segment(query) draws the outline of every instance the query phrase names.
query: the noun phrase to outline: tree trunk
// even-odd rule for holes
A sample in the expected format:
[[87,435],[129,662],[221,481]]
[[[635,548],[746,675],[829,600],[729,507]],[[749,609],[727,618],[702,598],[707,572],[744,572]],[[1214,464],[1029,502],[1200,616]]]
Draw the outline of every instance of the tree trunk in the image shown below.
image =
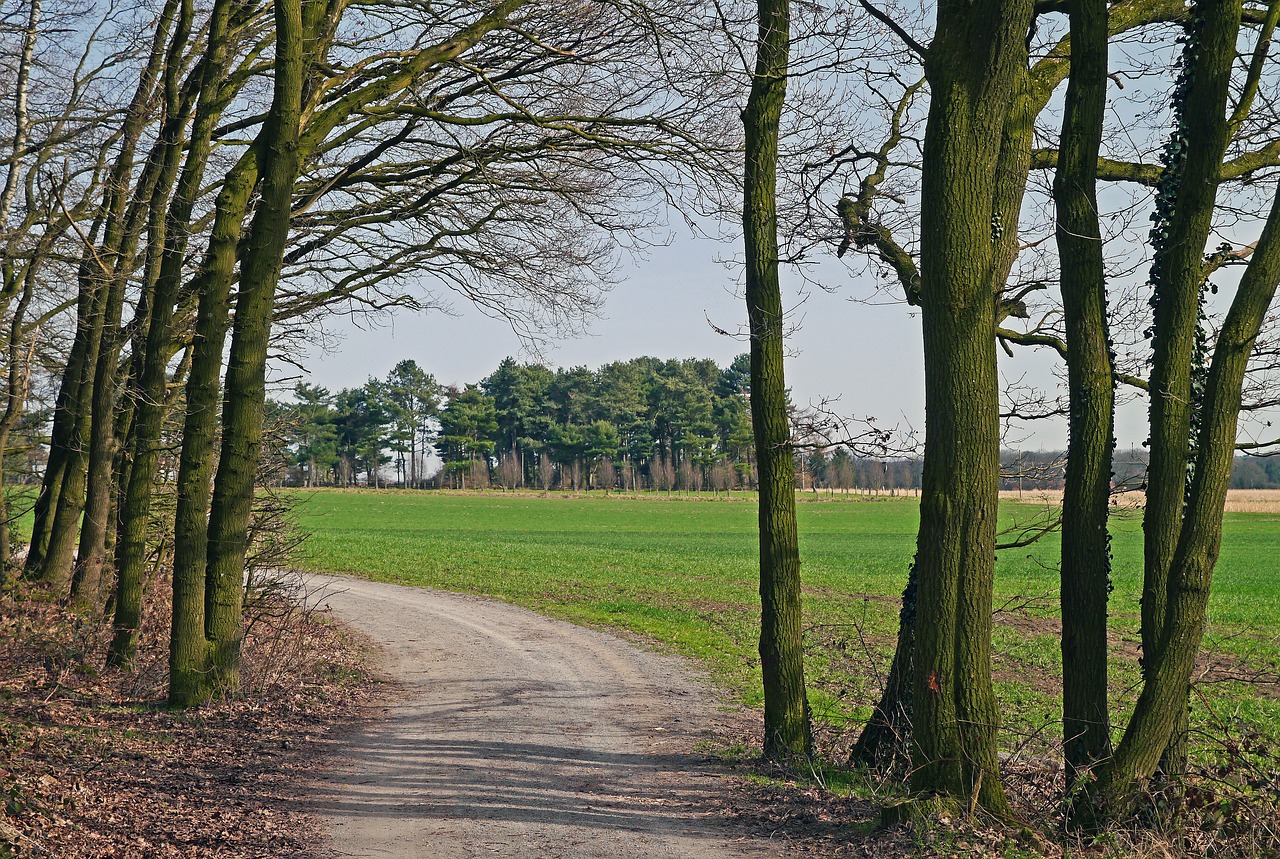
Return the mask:
[[[1238,1],[1198,3],[1204,20],[1193,29],[1194,50],[1189,53],[1184,75],[1190,74],[1183,103],[1175,107],[1175,137],[1186,157],[1165,170],[1158,193],[1170,209],[1164,214],[1168,237],[1156,239],[1152,273],[1155,306],[1150,387],[1150,454],[1144,522],[1144,578],[1142,602],[1142,636],[1144,669],[1157,652],[1166,622],[1170,569],[1184,523],[1193,408],[1191,363],[1195,352],[1203,268],[1203,253],[1210,232],[1221,163],[1229,137],[1225,117],[1231,61],[1234,57],[1241,10]],[[1175,776],[1185,768],[1185,732],[1164,739],[1176,745],[1160,769]],[[1185,712],[1174,718],[1185,726]]]
[[1085,771],[1111,754],[1107,682],[1108,677],[1107,610],[1110,568],[1108,517],[1113,439],[1114,387],[1107,318],[1105,270],[1096,196],[1097,166],[1106,103],[1108,31],[1106,0],[1079,0],[1070,7],[1071,75],[1067,90],[1057,172],[1054,181],[1060,278],[1068,352],[1069,438],[1063,502],[1060,580],[1061,590],[1063,677],[1063,732],[1068,794]]
[[[1146,517],[1147,550],[1143,609],[1144,685],[1133,715],[1110,763],[1101,769],[1093,797],[1103,818],[1127,813],[1145,782],[1159,771],[1177,776],[1184,765],[1186,710],[1191,674],[1202,637],[1211,578],[1220,547],[1222,515],[1234,452],[1242,384],[1252,347],[1280,279],[1280,199],[1276,200],[1218,335],[1200,407],[1193,477],[1184,499],[1165,484],[1184,486],[1190,446],[1180,430],[1191,427],[1191,373],[1199,297],[1205,277],[1203,253],[1215,204],[1219,169],[1234,120],[1226,120],[1226,107],[1241,18],[1241,3],[1228,0],[1197,5],[1175,101],[1176,130],[1166,150],[1186,155],[1171,158],[1161,180],[1152,277],[1156,306],[1151,389],[1152,461]],[[1162,452],[1160,469],[1155,467],[1156,440],[1172,449]],[[1188,403],[1167,403],[1177,391],[1187,391]],[[1268,30],[1276,24],[1275,11],[1269,13]]]
[[212,600],[206,603],[206,635],[212,646],[212,668],[216,687],[233,690],[238,687],[244,582],[244,564],[248,543],[248,530],[262,434],[266,362],[275,291],[289,229],[292,190],[299,169],[298,140],[304,75],[302,0],[278,0],[275,4],[276,36],[275,79],[272,105],[262,132],[262,183],[260,200],[253,219],[241,263],[240,287],[236,303],[222,417],[223,436],[210,513],[207,577]]
[[30,549],[25,574],[61,587],[71,572],[71,563],[84,496],[87,439],[90,429],[93,382],[113,272],[110,262],[119,263],[129,231],[126,215],[134,153],[150,116],[152,97],[180,0],[166,0],[153,39],[150,54],[124,117],[118,151],[106,188],[102,244],[86,252],[80,270],[80,297],[77,310],[77,330],[60,389],[46,471],[36,509]]
[[75,392],[70,401],[69,431],[62,461],[62,483],[54,504],[48,515],[43,557],[39,575],[41,580],[60,592],[69,587],[73,571],[79,524],[84,507],[91,440],[95,379],[108,318],[107,307],[113,297],[106,278],[95,277],[91,314],[84,329],[77,331],[77,339],[84,338],[84,363]]
[[[186,385],[186,407],[178,472],[174,554],[175,626],[179,639],[171,642],[171,659],[180,663],[169,694],[178,701],[197,702],[210,692],[208,674],[204,670],[207,654],[207,610],[211,597],[206,571],[208,538],[207,529],[213,472],[216,461],[221,367],[230,314],[230,291],[236,263],[236,250],[258,174],[255,150],[251,149],[229,172],[218,195],[214,228],[196,287],[199,302],[192,362]],[[190,626],[199,618],[199,637],[192,636]],[[199,670],[188,670],[185,665],[201,665]]]
[[56,512],[71,456],[73,433],[79,418],[79,402],[85,375],[90,372],[89,338],[88,334],[94,309],[95,290],[91,287],[87,260],[82,267],[77,312],[76,332],[65,366],[55,404],[49,448],[40,490],[35,505],[32,532],[23,575],[30,580],[42,580]]
[[743,224],[746,261],[746,293],[750,330],[750,360],[752,421],[760,467],[759,530],[761,615],[760,652],[764,695],[764,753],[774,760],[804,759],[812,753],[812,736],[803,667],[800,567],[795,508],[795,477],[783,366],[783,314],[778,267],[776,181],[779,123],[785,99],[790,33],[789,0],[758,0],[758,31],[756,64],[743,120],[746,134]]
[[921,291],[925,371],[926,436],[917,555],[918,593],[913,662],[913,790],[940,795],[1005,816],[1011,813],[999,777],[997,746],[999,718],[990,675],[991,604],[999,472],[999,390],[995,335],[1000,290],[1013,253],[1021,192],[1010,186],[1026,177],[1008,168],[1025,163],[1030,121],[1022,114],[1028,79],[1026,38],[1032,15],[1032,0],[979,0],[975,3],[940,5],[935,38],[925,58],[931,97],[924,147],[921,211]]
[[1131,720],[1111,762],[1100,780],[1101,794],[1112,812],[1122,811],[1139,783],[1153,774],[1184,709],[1204,627],[1213,569],[1220,551],[1224,506],[1234,454],[1243,380],[1254,343],[1280,281],[1280,197],[1276,198],[1262,235],[1217,338],[1203,406],[1204,419],[1197,440],[1196,466],[1183,527],[1169,574],[1169,597],[1157,649],[1147,662],[1143,689]]
[[24,410],[30,376],[31,361],[34,342],[29,348],[26,344],[26,317],[37,286],[36,268],[33,264],[24,274],[21,296],[10,320],[7,343],[6,393],[4,410],[0,417],[0,585],[8,581],[11,558],[10,508],[4,481],[4,455],[12,429]]

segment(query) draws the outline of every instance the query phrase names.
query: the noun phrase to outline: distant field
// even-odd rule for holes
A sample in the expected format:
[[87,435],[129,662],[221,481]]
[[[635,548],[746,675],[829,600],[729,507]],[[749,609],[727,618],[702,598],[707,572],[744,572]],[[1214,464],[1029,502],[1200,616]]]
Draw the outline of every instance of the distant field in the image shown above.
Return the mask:
[[[1261,489],[1263,490],[1229,490],[1224,510],[1229,513],[1265,513],[1280,514],[1280,490]],[[1061,490],[1007,490],[1000,493],[1002,499],[1030,503],[1060,503],[1063,494]],[[1144,492],[1133,491],[1120,494],[1115,501],[1117,506],[1128,508],[1138,508],[1144,503]]]
[[[311,535],[304,548],[304,564],[314,570],[490,595],[573,621],[628,631],[701,661],[730,695],[749,705],[759,702],[756,627],[758,608],[754,501],[748,497],[541,497],[531,494],[294,490],[299,525]],[[806,496],[799,507],[810,686],[816,709],[834,727],[867,714],[892,647],[897,603],[912,553],[918,515],[915,497]],[[1280,514],[1231,513],[1210,607],[1212,621],[1200,692],[1221,719],[1241,718],[1280,733],[1280,688],[1273,683],[1280,651]],[[1060,664],[1057,641],[1057,536],[1027,548],[1002,552],[997,565],[995,674],[1011,742],[1028,733],[1051,738],[1058,709]],[[1121,509],[1114,516],[1113,675],[1118,709],[1131,706],[1137,681],[1137,621],[1141,558],[1140,521],[1134,511]],[[1002,517],[1010,524],[1032,520],[1044,505],[1006,501]],[[1204,706],[1195,707],[1196,722],[1214,721]],[[1270,683],[1241,682],[1261,670]]]

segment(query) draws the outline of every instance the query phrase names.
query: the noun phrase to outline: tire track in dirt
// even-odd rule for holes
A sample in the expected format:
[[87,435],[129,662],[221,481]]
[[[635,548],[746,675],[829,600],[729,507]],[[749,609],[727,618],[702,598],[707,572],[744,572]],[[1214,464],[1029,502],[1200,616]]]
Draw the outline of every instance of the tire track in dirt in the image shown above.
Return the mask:
[[764,857],[780,855],[782,846],[735,829],[723,819],[715,796],[724,789],[714,765],[692,750],[716,717],[706,703],[711,695],[694,683],[679,659],[645,651],[614,637],[491,600],[431,590],[317,576],[308,581],[320,593],[313,601],[371,637],[387,653],[386,670],[404,692],[383,717],[355,729],[338,746],[330,773],[317,781],[311,809],[328,821],[335,856],[440,859],[501,856],[579,859]]

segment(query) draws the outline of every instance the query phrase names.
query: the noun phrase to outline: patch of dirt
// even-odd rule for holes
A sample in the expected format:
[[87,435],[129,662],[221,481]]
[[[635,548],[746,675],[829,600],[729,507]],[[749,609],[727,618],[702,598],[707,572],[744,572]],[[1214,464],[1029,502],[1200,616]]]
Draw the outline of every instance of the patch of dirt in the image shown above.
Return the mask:
[[614,636],[551,619],[512,605],[465,595],[352,580],[311,577],[328,592],[316,600],[368,635],[387,653],[386,670],[401,692],[377,719],[347,733],[333,749],[332,770],[313,780],[311,807],[328,821],[332,855],[451,857],[495,856],[592,858],[630,856],[713,859],[778,855],[777,845],[718,812],[725,767],[697,749],[698,743],[721,733],[724,714],[714,711],[714,695],[692,678],[682,660],[644,650]]
[[[290,664],[279,669],[280,681],[250,697],[185,711],[163,710],[159,689],[138,697],[138,675],[101,669],[107,633],[103,624],[89,623],[39,594],[0,596],[0,650],[6,654],[0,690],[0,856],[82,859],[313,857],[320,826],[294,800],[307,772],[321,765],[322,740],[337,727],[361,717],[362,707],[379,693],[367,669],[367,649],[347,631],[320,615],[296,615],[288,625]],[[283,650],[278,625],[268,641],[250,639],[245,650],[249,661]],[[151,641],[139,664],[151,666],[162,657]]]

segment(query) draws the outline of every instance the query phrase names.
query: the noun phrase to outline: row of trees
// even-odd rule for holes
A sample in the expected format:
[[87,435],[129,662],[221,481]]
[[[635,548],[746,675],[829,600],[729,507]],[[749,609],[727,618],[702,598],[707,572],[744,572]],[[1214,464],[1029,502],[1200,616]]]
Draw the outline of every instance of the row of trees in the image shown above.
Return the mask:
[[[872,767],[906,758],[912,789],[920,796],[1010,817],[998,763],[999,712],[990,680],[991,621],[1002,420],[1066,413],[1070,430],[1062,519],[1063,728],[1072,821],[1090,825],[1133,811],[1155,779],[1175,786],[1186,768],[1189,681],[1201,638],[1242,410],[1275,405],[1263,392],[1276,352],[1264,332],[1280,275],[1280,198],[1275,195],[1274,34],[1280,6],[1225,0],[1039,3],[1029,0],[938,2],[935,26],[862,4],[901,44],[888,68],[865,65],[859,77],[880,101],[886,122],[865,138],[807,165],[816,188],[837,186],[838,254],[856,249],[893,278],[922,317],[927,424],[917,553],[904,595],[900,635],[885,693],[855,753]],[[1117,384],[1139,389],[1150,398],[1150,456],[1144,479],[1143,690],[1119,743],[1113,746],[1107,681],[1108,503],[1114,464],[1114,408]],[[748,164],[744,186],[753,369],[780,382],[777,217],[774,186],[780,110],[788,79],[804,75],[788,58],[790,14],[800,8],[782,0],[758,0],[757,62],[747,113]],[[773,504],[761,460],[761,586],[767,749],[780,757],[807,754],[809,743],[799,642],[791,457],[780,457]],[[1015,344],[1051,349],[1065,362],[1066,401],[1003,396],[997,346],[1012,355]],[[1151,96],[1149,86],[1134,97],[1107,82],[1170,73],[1171,108],[1165,114],[1134,107]],[[776,407],[754,415],[758,444],[785,442],[774,430],[784,414]],[[1133,203],[1104,220],[1100,200],[1129,184],[1140,186]],[[1135,38],[1164,46],[1139,60],[1111,49],[1111,39]],[[1227,265],[1239,267],[1231,300],[1218,299],[1211,278]],[[1125,294],[1107,286],[1140,266],[1151,274]],[[1146,239],[1127,226],[1149,210],[1154,226]],[[1057,279],[1056,304],[1032,305],[1051,279]],[[1066,82],[1061,113],[1047,109]],[[1053,185],[1034,179],[1040,170],[1053,170]],[[1249,450],[1276,446],[1267,440],[1243,443]]]
[[282,442],[296,454],[304,485],[353,485],[363,472],[365,485],[378,486],[391,468],[399,485],[422,486],[437,470],[427,457],[434,451],[443,465],[434,484],[463,485],[477,476],[509,488],[524,486],[548,487],[553,479],[570,488],[648,485],[660,489],[730,488],[750,480],[753,464],[744,355],[723,369],[710,360],[641,358],[607,364],[594,371],[581,367],[557,370],[507,359],[477,384],[444,388],[411,361],[401,361],[385,380],[372,379],[362,387],[333,393],[304,383],[295,389],[295,402],[272,404],[283,428]]
[[[0,349],[4,358],[0,451],[27,414],[28,395],[48,378],[54,391],[48,449],[22,574],[93,611],[110,610],[116,628],[109,661],[128,666],[136,651],[148,568],[171,565],[170,701],[187,706],[238,686],[246,558],[253,533],[255,485],[262,461],[268,356],[283,354],[326,313],[442,305],[448,289],[507,319],[526,336],[577,327],[595,309],[622,247],[642,245],[655,191],[676,202],[716,204],[735,148],[721,115],[732,115],[735,83],[721,73],[733,41],[682,0],[566,6],[528,1],[356,3],[345,0],[153,0],[72,4],[5,0],[0,90],[11,109],[0,115]],[[407,366],[401,387],[386,393],[409,428],[397,443],[416,449],[433,404]],[[165,522],[153,503],[159,487],[175,492],[176,518]],[[352,462],[364,455],[352,425]],[[314,389],[312,409],[328,408]]]
[[426,478],[428,458],[434,440],[443,392],[436,380],[410,359],[398,363],[384,380],[370,379],[364,386],[332,393],[325,388],[301,382],[294,390],[294,402],[271,402],[269,407],[275,423],[276,446],[285,450],[301,471],[299,483],[306,486],[334,485],[353,486],[363,471],[366,485],[378,486],[387,465],[394,462],[397,484],[419,487]]
[[[861,750],[883,740],[909,759],[914,790],[1008,816],[998,765],[999,720],[990,677],[991,599],[1002,418],[1030,416],[1035,400],[1003,401],[997,346],[1049,348],[1066,362],[1066,403],[1039,405],[1070,420],[1063,522],[1062,593],[1066,761],[1077,820],[1121,815],[1156,773],[1175,778],[1186,764],[1186,700],[1221,535],[1222,508],[1241,414],[1276,363],[1260,338],[1280,275],[1280,205],[1271,174],[1280,165],[1271,46],[1280,7],[1225,0],[942,1],[933,30],[910,14],[759,0],[754,12],[686,0],[576,4],[315,0],[162,0],[74,5],[8,0],[5,29],[0,204],[0,350],[5,354],[0,452],[22,419],[35,371],[51,367],[58,392],[24,575],[100,611],[109,592],[116,632],[110,661],[127,666],[137,646],[145,569],[172,548],[170,701],[184,706],[237,686],[245,574],[263,440],[268,356],[329,311],[441,302],[433,287],[454,290],[531,335],[542,324],[572,329],[597,303],[621,247],[634,246],[657,198],[742,217],[750,358],[720,400],[741,410],[746,375],[759,491],[765,751],[776,758],[810,754],[811,738],[801,655],[800,571],[794,507],[798,450],[783,374],[785,315],[778,268],[826,248],[867,258],[922,312],[927,420],[918,545],[890,682]],[[710,368],[617,365],[618,386],[574,382],[574,390],[626,391],[629,372],[640,395],[555,398],[555,373],[512,363],[439,405],[440,450],[458,475],[496,454],[510,456],[527,482],[530,460],[582,468],[612,450],[629,463],[705,463],[746,450],[740,413],[722,418],[691,392],[722,381]],[[1113,467],[1115,385],[1144,391],[1151,401],[1143,610],[1144,690],[1121,742],[1112,748],[1107,687],[1107,502]],[[1113,76],[1151,79],[1176,68],[1168,113],[1137,108],[1107,88]],[[1141,189],[1109,244],[1098,200],[1127,184]],[[1149,267],[1135,315],[1107,278]],[[1143,67],[1109,49],[1112,36],[1164,45]],[[416,451],[432,418],[425,397],[402,433],[394,443]],[[352,438],[348,467],[377,474],[382,451]],[[176,489],[176,520],[158,522],[151,501],[165,479]],[[1155,227],[1147,240],[1128,227],[1150,187]],[[1210,278],[1233,265],[1232,297],[1213,299]],[[318,480],[326,441],[316,436],[307,468]],[[755,62],[746,68],[743,35],[755,28]],[[298,407],[337,408],[312,389]]]

